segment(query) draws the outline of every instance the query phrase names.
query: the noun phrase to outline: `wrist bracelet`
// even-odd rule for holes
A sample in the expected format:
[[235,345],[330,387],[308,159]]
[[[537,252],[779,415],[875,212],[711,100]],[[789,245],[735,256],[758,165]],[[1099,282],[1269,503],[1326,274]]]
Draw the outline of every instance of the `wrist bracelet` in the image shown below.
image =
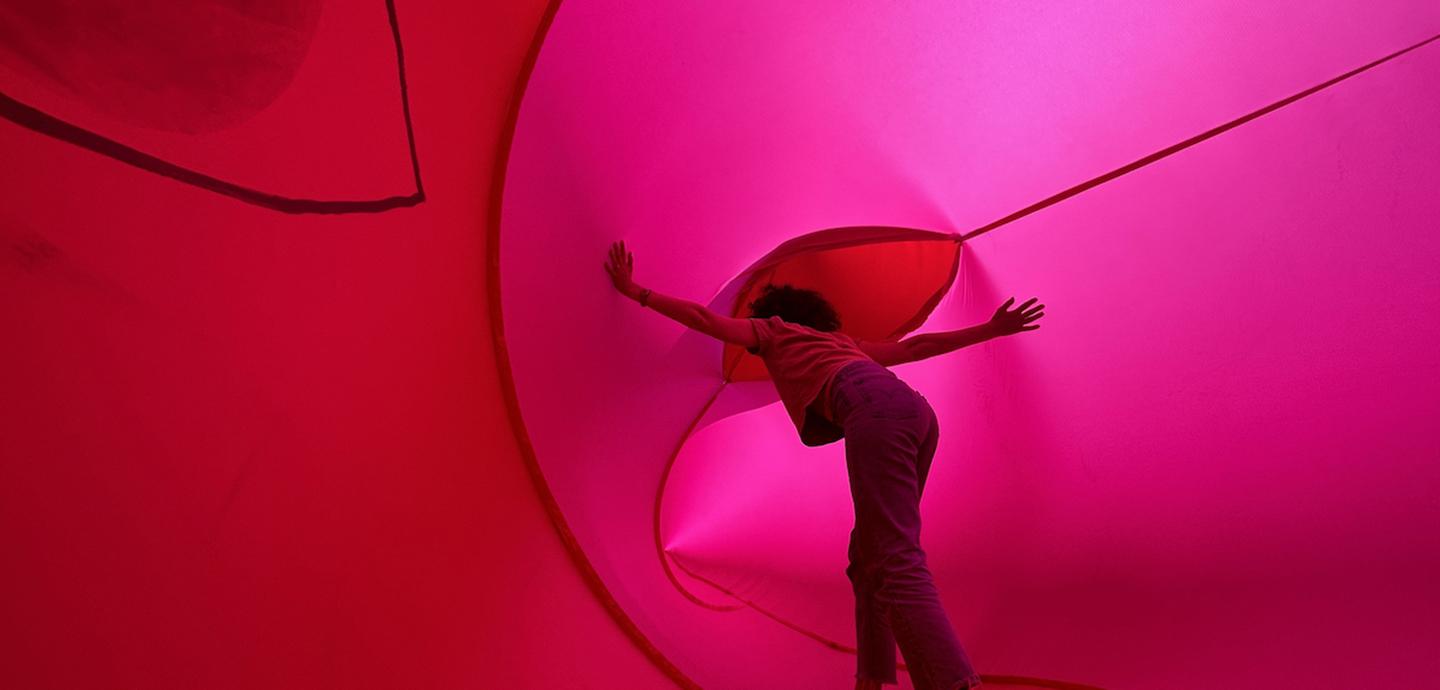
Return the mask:
[[647,302],[652,290],[647,288],[642,291],[639,296],[639,304],[643,307],[647,307]]

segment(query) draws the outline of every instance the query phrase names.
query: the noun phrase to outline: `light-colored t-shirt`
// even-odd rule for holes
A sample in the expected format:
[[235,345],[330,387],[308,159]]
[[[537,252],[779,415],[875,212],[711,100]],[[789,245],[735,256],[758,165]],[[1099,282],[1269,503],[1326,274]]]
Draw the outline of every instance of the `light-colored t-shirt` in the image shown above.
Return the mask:
[[858,360],[871,360],[854,338],[845,333],[820,331],[803,325],[786,322],[777,315],[765,319],[750,318],[759,345],[748,351],[761,357],[780,395],[782,401],[804,444],[808,446],[824,445],[843,438],[843,430],[833,422],[833,414],[829,407],[829,385],[834,374],[846,365]]

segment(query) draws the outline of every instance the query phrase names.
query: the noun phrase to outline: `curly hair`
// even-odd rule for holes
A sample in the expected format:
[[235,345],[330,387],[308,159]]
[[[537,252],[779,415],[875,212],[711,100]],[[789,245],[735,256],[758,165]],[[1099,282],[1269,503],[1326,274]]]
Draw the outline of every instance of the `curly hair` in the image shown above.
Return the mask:
[[785,321],[810,327],[818,331],[831,332],[839,330],[841,326],[840,318],[833,306],[816,291],[808,289],[798,288],[788,284],[778,285],[768,284],[763,286],[761,295],[748,304],[751,317],[758,318],[768,318],[772,316],[778,316]]

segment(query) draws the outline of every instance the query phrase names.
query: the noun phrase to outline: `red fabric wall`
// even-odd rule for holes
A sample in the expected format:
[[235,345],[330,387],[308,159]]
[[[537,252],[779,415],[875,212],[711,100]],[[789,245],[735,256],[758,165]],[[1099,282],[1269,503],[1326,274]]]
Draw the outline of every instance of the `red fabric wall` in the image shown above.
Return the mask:
[[[519,456],[497,381],[484,279],[484,229],[494,160],[519,70],[546,3],[399,3],[416,142],[429,199],[415,207],[376,214],[325,216],[281,214],[188,186],[0,120],[0,514],[0,621],[0,685],[13,688],[247,688],[666,687],[670,684],[621,632],[586,587],[543,510]],[[284,146],[220,153],[288,180],[299,177],[284,152],[306,134],[280,128],[267,140]],[[339,107],[321,124],[352,134],[357,146],[394,140],[368,114]],[[373,171],[339,165],[303,176],[345,182]],[[334,81],[366,77],[335,68]]]

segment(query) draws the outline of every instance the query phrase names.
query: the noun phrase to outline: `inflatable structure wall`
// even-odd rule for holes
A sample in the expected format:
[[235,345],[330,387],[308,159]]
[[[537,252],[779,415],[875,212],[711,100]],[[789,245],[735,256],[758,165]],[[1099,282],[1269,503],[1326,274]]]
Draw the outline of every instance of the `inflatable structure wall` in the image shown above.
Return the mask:
[[1440,225],[1440,7],[1433,2],[965,3],[372,2],[0,0],[0,543],[6,554],[0,682],[14,688],[848,687],[854,675],[853,598],[844,571],[851,515],[842,444],[802,445],[758,359],[621,298],[601,268],[610,241],[625,239],[641,284],[739,317],[759,286],[776,281],[820,289],[838,305],[846,332],[876,340],[973,325],[1011,295],[1047,304],[1043,328],[893,369],[936,407],[942,435],[923,498],[924,544],[950,618],[989,686],[1071,688],[1431,687],[1440,676],[1440,501]]

